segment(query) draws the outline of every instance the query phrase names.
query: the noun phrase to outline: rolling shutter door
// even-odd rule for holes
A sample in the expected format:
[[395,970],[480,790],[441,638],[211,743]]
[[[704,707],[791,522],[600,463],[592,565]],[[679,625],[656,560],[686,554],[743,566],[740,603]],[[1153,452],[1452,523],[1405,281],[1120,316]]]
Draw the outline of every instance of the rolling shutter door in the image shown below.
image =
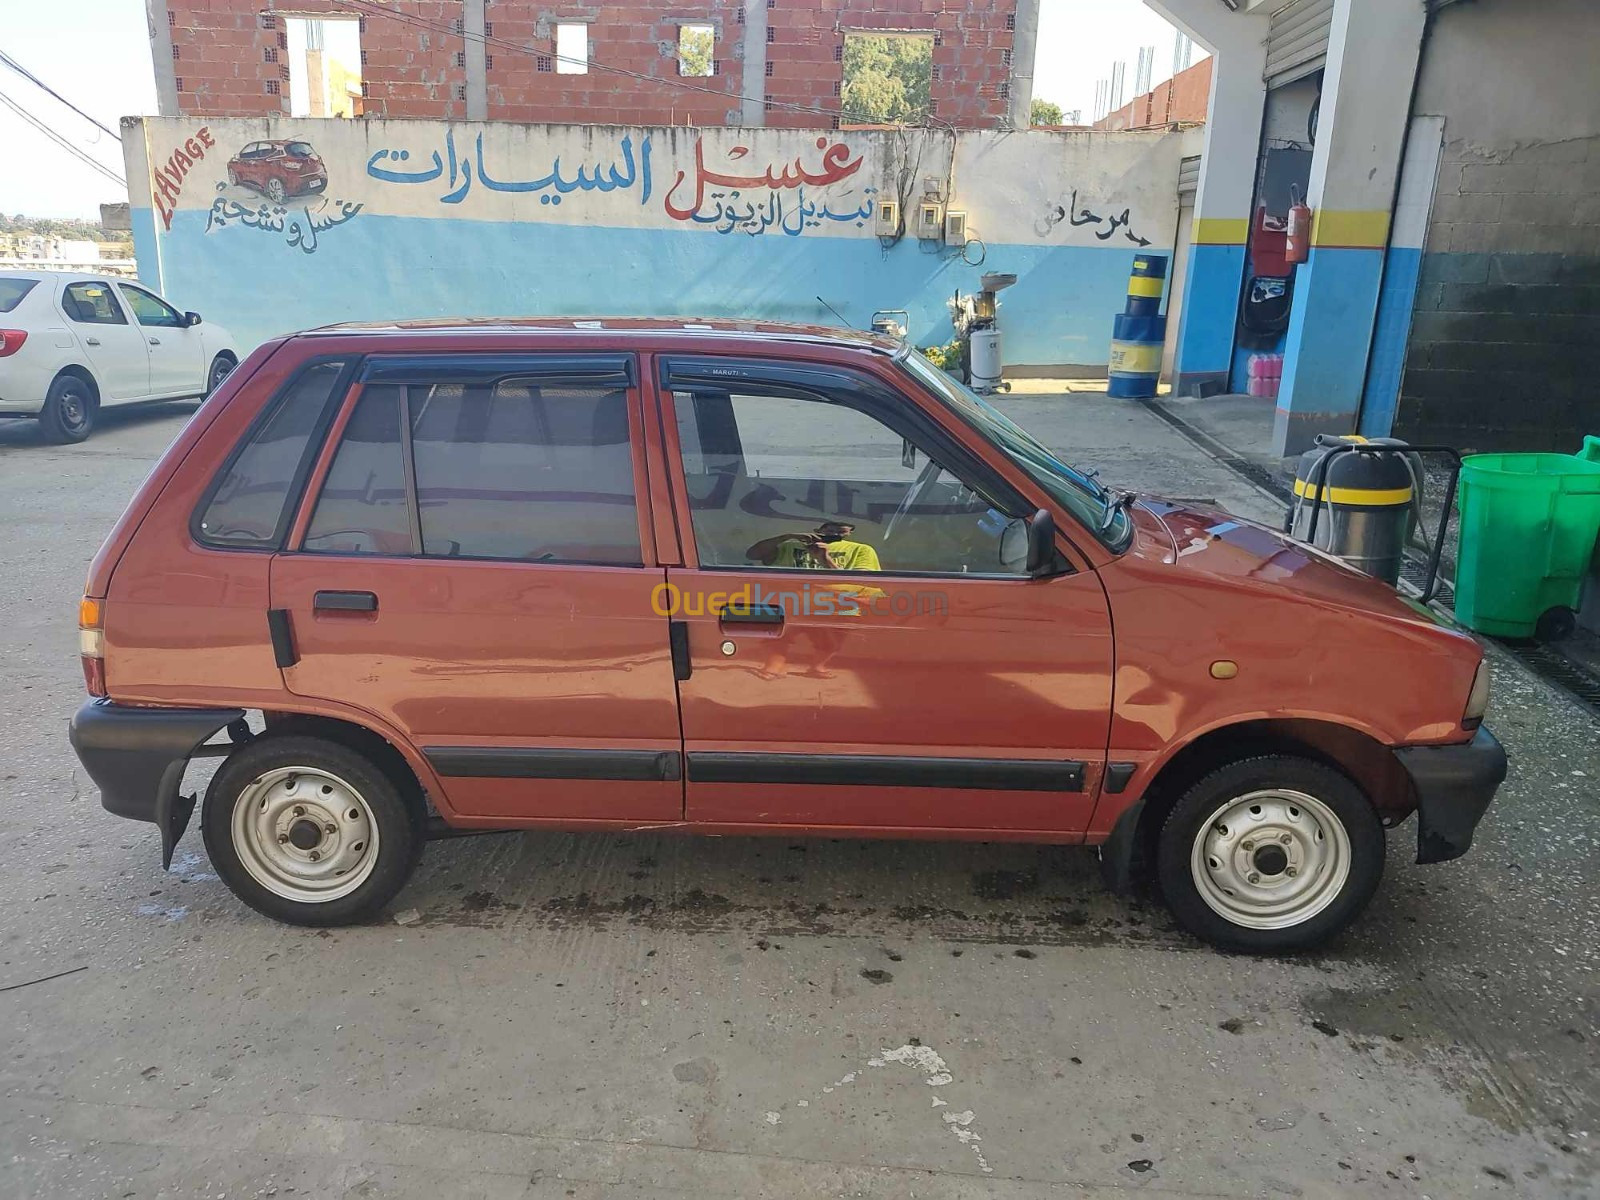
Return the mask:
[[1276,87],[1306,77],[1323,68],[1328,51],[1335,0],[1298,0],[1275,13],[1271,19],[1268,39],[1265,78],[1269,87]]

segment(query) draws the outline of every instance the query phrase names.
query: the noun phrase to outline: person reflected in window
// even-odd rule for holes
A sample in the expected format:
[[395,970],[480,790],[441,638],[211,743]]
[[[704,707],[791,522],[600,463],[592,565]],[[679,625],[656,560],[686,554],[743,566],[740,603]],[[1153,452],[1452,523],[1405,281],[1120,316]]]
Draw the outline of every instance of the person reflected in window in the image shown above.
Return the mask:
[[878,553],[868,544],[850,540],[856,527],[850,522],[824,521],[814,531],[776,535],[759,541],[748,548],[746,557],[763,565],[773,567],[851,571],[881,571]]

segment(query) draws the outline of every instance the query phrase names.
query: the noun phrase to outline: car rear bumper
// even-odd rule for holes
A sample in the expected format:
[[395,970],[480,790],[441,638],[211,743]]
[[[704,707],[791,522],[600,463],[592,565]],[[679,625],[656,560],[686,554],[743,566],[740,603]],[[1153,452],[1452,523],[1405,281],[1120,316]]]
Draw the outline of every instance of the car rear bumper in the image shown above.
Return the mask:
[[178,796],[185,768],[199,747],[222,728],[244,720],[244,711],[232,708],[151,708],[124,706],[102,699],[87,701],[70,720],[69,739],[87,773],[101,791],[102,805],[114,815],[155,823],[162,829],[164,866],[170,864],[172,849],[185,829],[194,806],[194,798]]
[[1487,728],[1480,728],[1469,743],[1443,746],[1403,747],[1394,752],[1410,777],[1418,800],[1418,864],[1448,861],[1464,855],[1471,847],[1475,830],[1507,773],[1508,759],[1503,747]]

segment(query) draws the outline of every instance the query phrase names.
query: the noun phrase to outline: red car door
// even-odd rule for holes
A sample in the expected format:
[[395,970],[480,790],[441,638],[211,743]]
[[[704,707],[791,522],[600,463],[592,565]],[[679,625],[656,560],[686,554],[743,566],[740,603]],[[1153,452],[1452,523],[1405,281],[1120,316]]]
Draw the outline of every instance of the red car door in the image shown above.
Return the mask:
[[643,464],[636,452],[640,419],[634,361],[629,355],[573,355],[442,355],[371,359],[333,428],[286,546],[273,562],[270,589],[277,622],[286,627],[284,680],[291,691],[342,708],[364,710],[418,747],[445,783],[441,804],[465,818],[500,824],[681,820],[680,734],[666,619],[652,612],[651,594],[664,579],[641,508]]
[[755,360],[669,358],[660,364],[663,447],[689,566],[669,567],[666,604],[688,645],[688,673],[679,685],[687,771],[686,813],[695,822],[916,831],[1042,832],[1067,839],[1087,828],[1104,763],[1111,689],[1112,641],[1107,601],[1097,573],[1069,551],[1049,579],[1023,574],[1032,502],[962,439],[882,381],[835,368]]

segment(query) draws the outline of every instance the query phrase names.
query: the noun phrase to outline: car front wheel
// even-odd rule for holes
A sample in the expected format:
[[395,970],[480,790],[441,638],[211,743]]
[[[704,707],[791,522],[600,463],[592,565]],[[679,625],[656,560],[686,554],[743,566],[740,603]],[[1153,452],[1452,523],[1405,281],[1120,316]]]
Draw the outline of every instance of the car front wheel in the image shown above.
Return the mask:
[[236,364],[228,354],[219,354],[213,360],[207,377],[206,395],[209,396],[217,390],[231,372]]
[[1275,755],[1242,760],[1217,769],[1196,782],[1176,803],[1160,831],[1157,868],[1163,893],[1176,918],[1190,931],[1224,949],[1263,953],[1303,950],[1326,941],[1353,921],[1369,901],[1381,879],[1386,853],[1383,827],[1369,800],[1349,778],[1326,764],[1295,756]]
[[347,925],[371,916],[397,895],[419,860],[425,836],[421,800],[405,793],[376,763],[343,745],[308,735],[263,736],[232,754],[214,776],[203,804],[202,827],[207,851],[220,877],[239,898],[262,914],[293,924],[320,926]]

